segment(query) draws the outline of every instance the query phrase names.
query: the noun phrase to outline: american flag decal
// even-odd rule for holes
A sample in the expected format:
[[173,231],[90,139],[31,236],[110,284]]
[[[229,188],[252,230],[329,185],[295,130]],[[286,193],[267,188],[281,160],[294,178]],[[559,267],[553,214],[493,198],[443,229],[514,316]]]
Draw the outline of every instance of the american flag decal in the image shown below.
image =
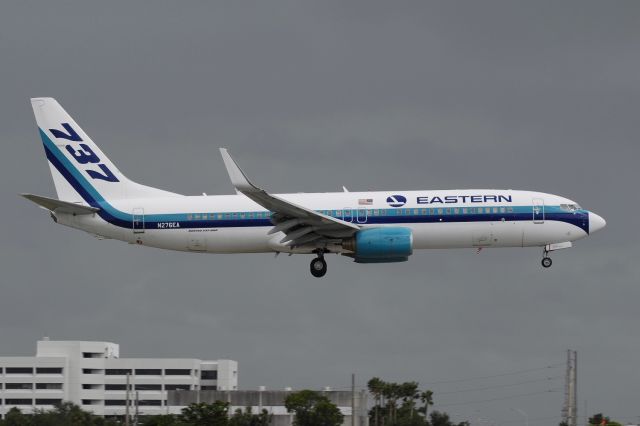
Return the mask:
[[359,199],[358,202],[359,205],[372,205],[373,203],[373,199],[369,198],[365,199]]

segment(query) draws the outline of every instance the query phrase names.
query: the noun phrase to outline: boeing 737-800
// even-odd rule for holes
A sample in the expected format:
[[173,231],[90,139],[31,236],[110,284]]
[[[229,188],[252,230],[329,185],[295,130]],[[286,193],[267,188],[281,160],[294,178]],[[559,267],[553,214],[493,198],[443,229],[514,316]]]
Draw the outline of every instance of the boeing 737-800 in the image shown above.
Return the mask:
[[417,249],[508,247],[541,247],[543,251],[542,266],[551,267],[550,251],[572,247],[572,242],[585,237],[605,226],[605,220],[569,199],[547,193],[498,189],[350,192],[286,194],[270,194],[251,182],[224,148],[220,150],[231,181],[237,191],[235,195],[187,196],[139,184],[126,178],[54,98],[33,98],[32,105],[57,194],[57,199],[29,194],[21,194],[50,212],[55,222],[105,238],[117,239],[133,244],[181,251],[219,253],[278,253],[315,254],[309,268],[314,277],[324,276],[327,269],[325,253],[338,253],[360,263],[404,262]]

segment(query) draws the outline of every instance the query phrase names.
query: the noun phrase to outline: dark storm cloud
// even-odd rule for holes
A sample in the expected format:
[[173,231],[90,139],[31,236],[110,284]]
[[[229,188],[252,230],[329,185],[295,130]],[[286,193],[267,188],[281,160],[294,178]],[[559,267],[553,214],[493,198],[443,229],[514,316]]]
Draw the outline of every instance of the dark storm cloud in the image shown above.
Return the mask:
[[[123,356],[227,357],[239,360],[241,387],[347,386],[352,371],[362,382],[374,374],[394,380],[415,379],[423,382],[484,376],[563,362],[567,347],[580,351],[580,400],[588,400],[590,410],[625,418],[635,416],[638,391],[638,251],[633,213],[640,208],[636,195],[640,98],[639,9],[638,2],[194,2],[15,2],[4,2],[0,15],[1,103],[4,154],[0,158],[4,222],[0,251],[3,274],[0,304],[0,348],[3,355],[32,353],[37,338],[112,340],[121,344]],[[45,213],[15,196],[18,192],[55,193],[27,98],[54,95],[131,179],[182,193],[232,193],[216,147],[228,146],[252,178],[275,192],[313,191],[418,188],[508,187],[546,191],[570,197],[607,218],[607,229],[557,256],[552,270],[540,270],[538,250],[433,251],[416,253],[406,265],[356,265],[337,257],[329,258],[330,273],[321,282],[308,277],[307,258],[264,255],[192,255],[159,251],[103,241],[52,224]],[[446,405],[562,388],[562,367],[521,376],[436,386],[436,402],[459,419],[519,420],[513,406],[540,417],[560,415],[561,391],[471,405]],[[548,377],[552,381],[478,393],[443,394],[451,390]]]

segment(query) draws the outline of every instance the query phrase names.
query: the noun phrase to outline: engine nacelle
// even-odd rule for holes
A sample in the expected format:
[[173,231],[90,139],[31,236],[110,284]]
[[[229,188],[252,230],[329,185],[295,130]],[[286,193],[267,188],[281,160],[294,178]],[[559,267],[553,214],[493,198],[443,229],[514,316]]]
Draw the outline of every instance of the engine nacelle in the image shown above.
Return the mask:
[[361,263],[376,263],[399,262],[406,261],[408,256],[412,254],[413,242],[412,232],[409,228],[401,227],[383,227],[379,228],[371,228],[358,231],[353,238],[343,241],[343,248],[353,252],[353,256],[356,262]]

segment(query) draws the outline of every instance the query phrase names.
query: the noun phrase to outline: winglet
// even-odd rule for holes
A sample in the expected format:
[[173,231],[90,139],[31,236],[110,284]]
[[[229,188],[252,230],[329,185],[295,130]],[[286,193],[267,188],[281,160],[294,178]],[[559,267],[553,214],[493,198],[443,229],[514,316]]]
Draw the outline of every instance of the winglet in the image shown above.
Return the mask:
[[261,191],[261,189],[251,183],[244,173],[237,164],[232,158],[228,152],[226,148],[220,148],[220,152],[222,156],[223,160],[231,181],[237,191],[242,192],[252,192]]

